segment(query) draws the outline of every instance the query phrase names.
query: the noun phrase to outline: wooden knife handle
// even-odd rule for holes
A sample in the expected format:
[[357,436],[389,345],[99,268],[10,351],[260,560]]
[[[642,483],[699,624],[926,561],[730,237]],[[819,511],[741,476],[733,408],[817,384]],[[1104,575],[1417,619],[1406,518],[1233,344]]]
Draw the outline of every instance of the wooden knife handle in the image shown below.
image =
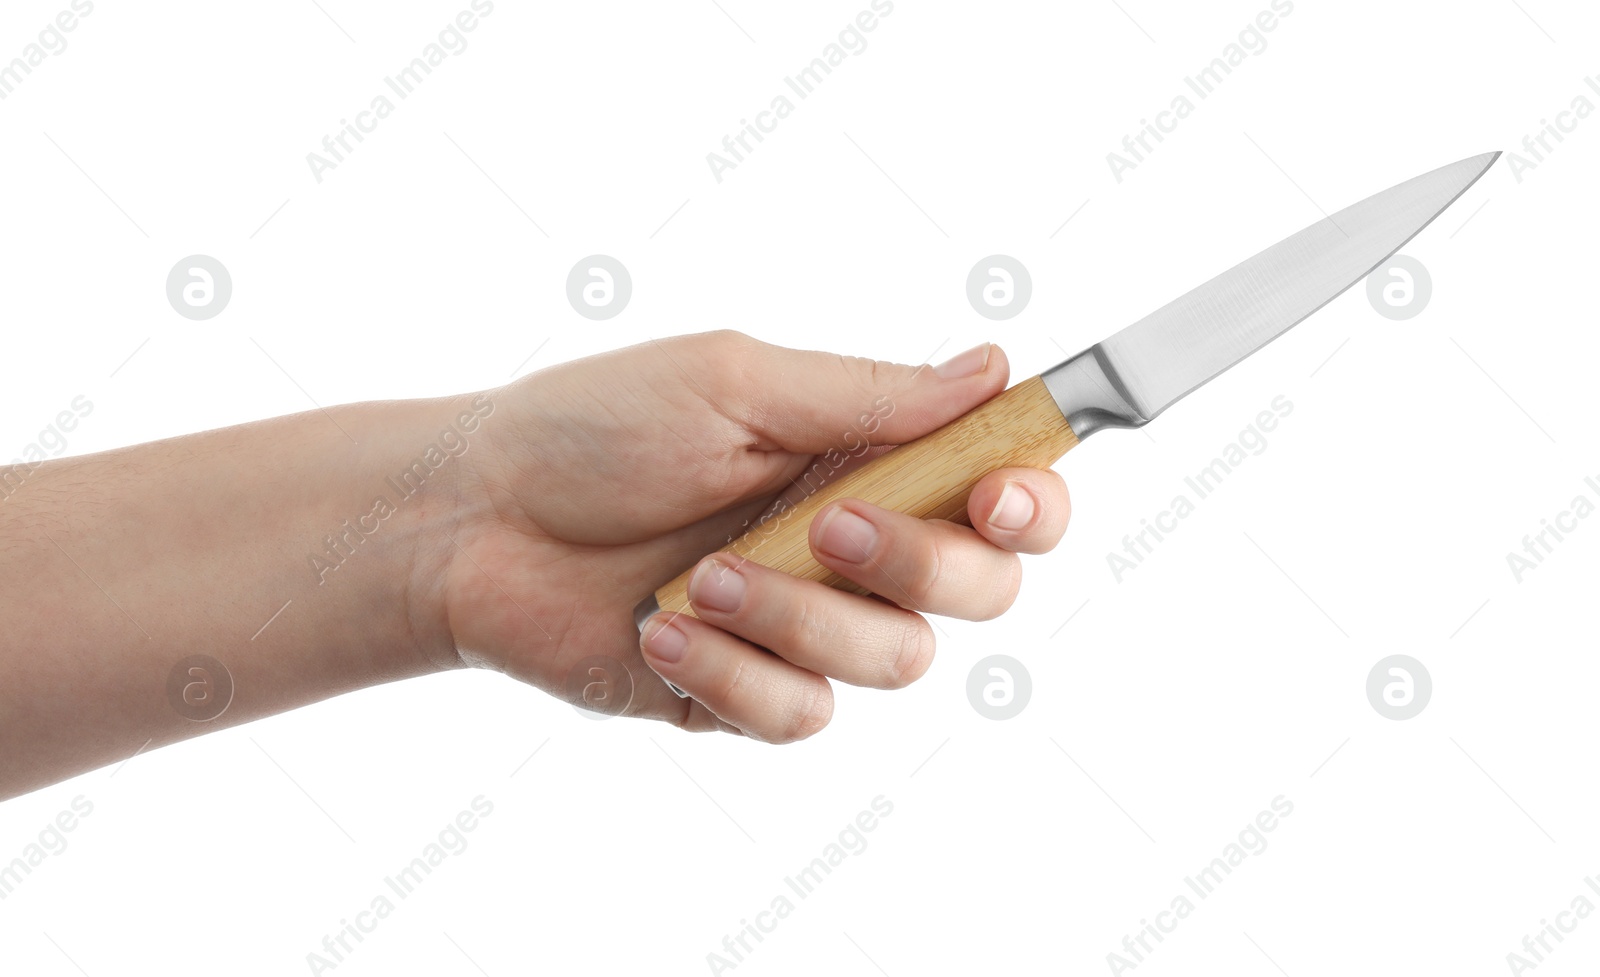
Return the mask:
[[[842,478],[829,482],[791,507],[775,514],[721,550],[804,579],[818,580],[839,589],[862,593],[861,588],[820,565],[811,555],[808,532],[814,516],[835,500],[854,498],[922,518],[937,518],[966,523],[966,504],[974,484],[987,473],[1003,467],[1048,467],[1079,442],[1039,376],[1006,390],[969,413],[916,440],[893,449]],[[686,592],[692,568],[656,591],[655,600],[660,609],[692,614]]]

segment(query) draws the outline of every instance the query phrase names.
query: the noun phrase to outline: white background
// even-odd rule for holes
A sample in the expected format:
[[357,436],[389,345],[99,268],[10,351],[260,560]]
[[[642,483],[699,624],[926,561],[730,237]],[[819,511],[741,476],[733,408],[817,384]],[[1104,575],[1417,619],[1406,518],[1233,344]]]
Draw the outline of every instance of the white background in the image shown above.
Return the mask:
[[[10,861],[80,794],[94,811],[0,906],[0,946],[17,974],[292,974],[479,794],[494,805],[469,840],[336,968],[339,974],[693,973],[880,794],[894,812],[736,968],[743,974],[1109,971],[1107,957],[1280,794],[1294,813],[1136,969],[1139,974],[1506,973],[1507,956],[1600,873],[1593,774],[1598,519],[1588,519],[1519,583],[1505,560],[1600,475],[1594,432],[1594,188],[1600,121],[1586,119],[1520,181],[1505,159],[1406,251],[1432,271],[1432,303],[1408,322],[1379,317],[1360,287],[1139,433],[1106,432],[1063,460],[1076,514],[1061,550],[1033,560],[1017,608],[989,625],[941,621],[941,659],[919,685],[895,694],[841,688],[833,726],[788,749],[628,721],[599,722],[493,673],[461,673],[378,688],[134,758],[0,806],[0,860]],[[1328,212],[1424,170],[1490,149],[1511,149],[1590,90],[1600,13],[1577,2],[1296,2],[1259,51],[1202,102],[1182,84],[1234,40],[1266,2],[897,3],[855,54],[719,184],[705,159],[867,6],[866,0],[525,4],[501,0],[453,56],[319,184],[305,160],[468,2],[99,3],[53,55],[0,103],[4,372],[0,455],[11,458],[80,393],[95,404],[68,447],[79,454],[327,404],[488,388],[545,365],[663,335],[730,326],[774,342],[916,362],[991,339],[1004,345],[1021,380]],[[1106,560],[1280,394],[1294,412],[1120,584]],[[1018,318],[991,323],[967,305],[963,284],[974,261],[998,251],[1031,269],[1034,297]],[[628,265],[635,294],[619,318],[592,324],[566,304],[567,270],[597,251]],[[215,320],[180,319],[163,294],[169,268],[199,252],[232,271],[234,297]],[[995,652],[1025,663],[1034,694],[1020,717],[995,723],[968,705],[967,672]],[[1414,720],[1381,718],[1364,691],[1373,664],[1401,652],[1426,664],[1434,698]],[[1195,112],[1119,184],[1105,156],[1181,93]],[[0,13],[0,60],[17,56],[66,1],[13,0]],[[1588,917],[1537,968],[1540,976],[1590,972],[1600,961],[1600,918]]]

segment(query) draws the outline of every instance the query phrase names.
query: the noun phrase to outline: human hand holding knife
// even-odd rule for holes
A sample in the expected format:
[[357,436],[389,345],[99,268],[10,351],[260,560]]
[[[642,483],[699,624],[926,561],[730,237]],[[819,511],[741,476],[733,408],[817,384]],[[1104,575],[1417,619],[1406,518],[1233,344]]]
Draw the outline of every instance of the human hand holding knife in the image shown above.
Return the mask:
[[[964,521],[971,487],[985,474],[1004,467],[1046,468],[1088,436],[1107,427],[1139,428],[1179,400],[1296,325],[1378,267],[1472,186],[1501,154],[1494,152],[1464,159],[1416,177],[1360,201],[1288,237],[1049,370],[1008,389],[967,414],[779,508],[719,552],[734,564],[747,560],[798,577],[861,593],[862,589],[816,560],[814,516],[841,499],[858,499],[918,518]],[[635,622],[642,630],[656,613],[696,614],[688,592],[692,568],[664,585],[636,607]]]
[[[0,646],[0,683],[24,709],[0,733],[0,798],[155,746],[381,681],[471,665],[499,670],[592,710],[787,743],[817,733],[832,717],[831,681],[898,689],[928,669],[935,642],[921,611],[981,621],[1005,611],[1020,587],[1019,553],[1045,553],[1059,541],[1069,515],[1066,487],[1049,465],[1100,428],[1139,426],[1321,307],[1383,262],[1478,179],[1498,154],[1485,154],[1427,173],[1319,221],[1041,375],[1004,390],[1009,364],[999,347],[984,345],[931,369],[785,349],[730,332],[678,337],[555,366],[491,391],[438,399],[349,405],[189,436],[174,467],[174,445],[159,443],[2,469],[0,582],[12,624]],[[147,689],[187,690],[199,679],[173,648],[208,648],[202,673],[230,692],[197,724],[188,698],[168,700]],[[865,433],[839,465],[828,449],[838,432],[859,423]],[[132,607],[108,614],[105,597],[134,594]],[[637,595],[675,573],[632,617]],[[318,539],[324,558],[301,556],[305,539]],[[267,593],[282,614],[257,620]],[[139,619],[161,623],[155,642]],[[98,589],[77,578],[92,565]],[[350,437],[328,437],[330,418]],[[243,524],[226,514],[261,513]]]

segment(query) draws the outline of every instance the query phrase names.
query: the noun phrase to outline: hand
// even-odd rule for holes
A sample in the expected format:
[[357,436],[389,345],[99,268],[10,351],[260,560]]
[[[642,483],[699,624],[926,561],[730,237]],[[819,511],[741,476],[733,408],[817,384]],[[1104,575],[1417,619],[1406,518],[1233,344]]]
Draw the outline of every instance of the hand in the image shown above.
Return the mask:
[[[1019,552],[1043,553],[1059,542],[1070,512],[1065,484],[1052,470],[1013,469],[994,472],[978,482],[968,506],[972,528],[940,520],[924,521],[851,499],[819,512],[810,529],[810,546],[821,564],[888,600],[846,593],[759,566],[702,558],[689,586],[695,617],[658,613],[639,634],[631,615],[637,601],[750,526],[821,453],[856,444],[892,445],[914,439],[971,410],[1006,387],[1008,364],[998,347],[983,345],[933,369],[779,348],[727,331],[655,342],[543,370],[494,395],[504,411],[485,423],[488,451],[469,456],[468,511],[443,583],[448,626],[463,661],[500,670],[572,701],[585,682],[568,676],[583,659],[602,655],[625,666],[634,686],[625,714],[665,720],[690,730],[720,729],[778,743],[802,739],[825,727],[834,709],[829,678],[873,688],[900,688],[924,674],[934,655],[934,635],[919,611],[983,621],[1006,611],[1020,587]],[[693,698],[676,697],[656,675],[677,685]]]
[[[569,673],[586,657],[605,656],[625,666],[634,686],[625,714],[665,720],[690,730],[720,729],[778,743],[802,739],[825,727],[834,709],[829,678],[873,688],[901,688],[926,672],[934,655],[934,635],[919,611],[983,621],[1008,609],[1021,583],[1017,553],[1052,549],[1065,529],[1070,508],[1065,485],[1053,471],[997,470],[978,482],[968,507],[972,527],[913,518],[852,499],[823,509],[809,529],[817,561],[884,599],[846,593],[758,566],[701,559],[689,589],[697,618],[662,613],[649,620],[641,637],[631,616],[635,602],[753,523],[820,453],[860,443],[862,414],[881,418],[867,439],[877,446],[906,442],[960,416],[1005,388],[1009,365],[998,347],[982,346],[933,369],[782,349],[728,331],[654,342],[540,371],[494,397],[505,411],[484,424],[489,450],[469,457],[469,510],[443,581],[448,626],[464,662],[498,669],[572,701],[585,682],[568,683]],[[693,698],[678,698],[655,675],[676,684]]]
[[[594,685],[586,659],[608,659],[602,676],[623,681],[603,710],[788,742],[817,732],[832,715],[830,678],[871,687],[902,687],[929,668],[934,644],[922,611],[982,620],[1006,610],[1019,588],[1018,552],[1042,552],[1057,543],[1069,515],[1065,487],[1052,471],[995,471],[976,484],[967,512],[975,528],[912,518],[846,498],[821,507],[808,530],[817,561],[884,600],[837,591],[760,567],[703,558],[740,534],[797,482],[815,492],[818,467],[839,477],[841,450],[859,463],[960,416],[1003,390],[1008,376],[1004,354],[985,345],[932,370],[777,348],[728,332],[667,340],[548,369],[498,391],[432,400],[350,404],[96,454],[7,468],[0,525],[0,583],[9,622],[0,643],[0,799],[179,740],[363,687],[469,664],[496,668],[578,703]],[[689,594],[696,617],[657,615],[640,637],[631,615],[637,601],[700,560]],[[232,691],[202,717],[172,683],[197,648],[206,650],[205,668]],[[662,677],[694,697],[676,697]]]

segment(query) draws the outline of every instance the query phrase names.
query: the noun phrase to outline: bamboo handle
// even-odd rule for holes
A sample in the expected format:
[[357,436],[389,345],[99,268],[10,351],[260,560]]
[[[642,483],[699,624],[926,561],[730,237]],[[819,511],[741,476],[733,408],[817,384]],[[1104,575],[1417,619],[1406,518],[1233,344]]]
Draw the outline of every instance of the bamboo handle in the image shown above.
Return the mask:
[[[827,484],[788,509],[780,510],[720,551],[753,561],[800,578],[818,580],[838,589],[861,592],[859,587],[820,565],[811,554],[808,536],[813,517],[827,505],[839,499],[854,498],[915,516],[966,522],[966,506],[973,485],[987,473],[1003,467],[1048,467],[1079,442],[1039,376],[1010,388],[969,413],[920,438],[888,452],[842,478]],[[693,615],[686,593],[692,568],[659,589],[654,598],[660,609]]]

